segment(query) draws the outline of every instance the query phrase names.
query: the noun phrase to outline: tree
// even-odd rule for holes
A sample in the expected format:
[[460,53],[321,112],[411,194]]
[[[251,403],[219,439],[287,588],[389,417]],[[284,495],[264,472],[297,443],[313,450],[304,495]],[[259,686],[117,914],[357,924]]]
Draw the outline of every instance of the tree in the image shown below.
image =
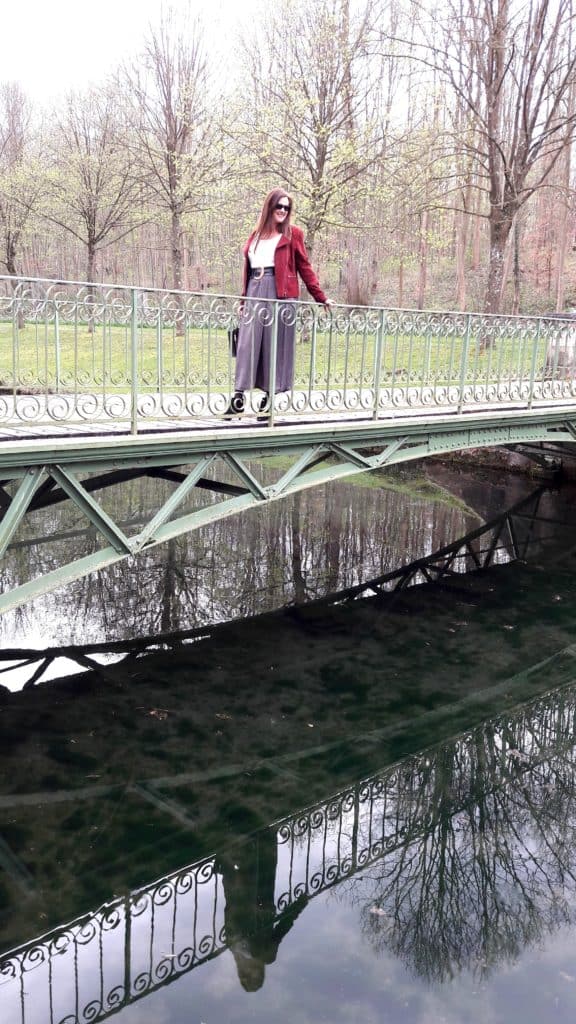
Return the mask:
[[100,250],[122,238],[133,230],[137,220],[134,215],[140,187],[118,114],[118,95],[110,87],[106,89],[91,89],[83,93],[69,95],[61,114],[55,114],[56,130],[54,136],[54,172],[52,176],[52,207],[45,216],[82,243],[86,250],[86,281],[95,281],[97,255]]
[[576,50],[570,45],[573,21],[572,0],[534,0],[528,6],[516,0],[450,0],[443,15],[434,11],[435,29],[442,23],[442,45],[427,43],[419,54],[425,62],[441,72],[457,99],[468,111],[471,131],[461,133],[454,143],[458,152],[473,155],[480,168],[480,186],[487,200],[485,213],[489,228],[489,262],[484,307],[487,312],[499,312],[505,280],[505,253],[516,217],[529,200],[546,182],[560,156],[572,142],[576,123],[576,110],[570,100],[576,69]]
[[3,83],[0,87],[0,263],[9,275],[18,275],[21,248],[24,236],[45,195],[46,180],[34,150],[35,137],[32,128],[32,110],[29,102],[17,83]]
[[246,59],[246,80],[242,91],[243,107],[232,130],[235,138],[255,159],[255,172],[296,192],[301,200],[299,216],[305,226],[308,247],[312,249],[319,231],[329,222],[334,223],[368,182],[367,171],[382,158],[386,144],[385,118],[381,116],[379,99],[382,81],[380,65],[369,54],[378,10],[374,0],[369,0],[352,16],[348,0],[319,0],[313,5],[300,0],[292,5],[274,7],[251,39],[245,40],[242,48]]
[[209,113],[210,87],[203,37],[199,23],[179,25],[171,14],[162,17],[159,28],[150,28],[141,59],[123,70],[120,81],[129,98],[134,157],[140,167],[141,181],[155,210],[168,216],[169,224],[173,288],[179,290],[184,286],[183,234],[187,216],[214,207],[216,187],[227,173],[215,118]]

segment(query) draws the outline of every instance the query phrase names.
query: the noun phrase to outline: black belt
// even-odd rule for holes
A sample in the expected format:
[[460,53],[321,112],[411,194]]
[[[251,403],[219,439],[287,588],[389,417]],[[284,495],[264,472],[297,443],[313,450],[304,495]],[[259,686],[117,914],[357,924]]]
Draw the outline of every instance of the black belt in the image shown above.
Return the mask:
[[273,276],[275,272],[275,267],[265,267],[263,268],[251,268],[250,273],[250,278],[253,279],[253,278],[260,279],[264,276]]

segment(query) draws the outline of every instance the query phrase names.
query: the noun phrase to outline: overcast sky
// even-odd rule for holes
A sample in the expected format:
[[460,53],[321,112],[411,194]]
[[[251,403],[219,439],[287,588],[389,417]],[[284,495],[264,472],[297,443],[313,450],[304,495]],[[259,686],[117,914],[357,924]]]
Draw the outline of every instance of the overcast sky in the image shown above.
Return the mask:
[[[102,80],[123,58],[137,51],[149,22],[158,23],[163,5],[162,0],[98,0],[93,4],[69,0],[26,0],[20,3],[2,5],[2,59],[0,67],[0,81],[18,81],[32,99],[49,101],[68,90]],[[192,12],[202,15],[209,34],[216,44],[231,45],[241,16],[246,19],[254,5],[252,0],[173,0],[169,6],[179,9],[190,7]],[[260,7],[269,0],[261,0]]]

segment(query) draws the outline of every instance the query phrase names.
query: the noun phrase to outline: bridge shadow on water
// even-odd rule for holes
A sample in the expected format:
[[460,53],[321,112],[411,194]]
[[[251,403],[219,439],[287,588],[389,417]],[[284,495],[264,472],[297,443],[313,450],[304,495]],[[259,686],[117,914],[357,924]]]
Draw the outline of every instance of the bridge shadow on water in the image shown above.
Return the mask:
[[[50,1006],[50,1021],[103,1020],[229,950],[243,990],[261,989],[289,934],[297,933],[313,902],[327,892],[356,909],[358,929],[376,953],[388,950],[426,982],[443,982],[466,970],[484,978],[574,919],[576,632],[572,622],[576,577],[556,574],[554,564],[573,564],[572,542],[552,543],[540,490],[499,518],[423,560],[305,609],[138,641],[37,652],[3,651],[1,659],[26,668],[27,684],[21,692],[3,691],[0,736],[5,772],[0,801],[0,993],[6,1020],[28,1024],[34,1005]],[[64,654],[87,671],[39,685],[49,660]],[[547,549],[547,561],[525,562],[529,549],[540,555]]]

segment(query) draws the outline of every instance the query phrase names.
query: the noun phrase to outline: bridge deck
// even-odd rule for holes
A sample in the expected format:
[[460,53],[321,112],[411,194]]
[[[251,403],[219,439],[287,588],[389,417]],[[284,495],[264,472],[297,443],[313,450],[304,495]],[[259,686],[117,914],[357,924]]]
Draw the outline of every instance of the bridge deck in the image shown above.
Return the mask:
[[[135,435],[118,424],[92,424],[78,429],[73,423],[58,426],[36,425],[33,429],[3,430],[0,434],[0,470],[37,464],[43,461],[77,460],[100,463],[103,457],[110,456],[116,461],[164,453],[184,458],[210,449],[214,451],[238,450],[262,453],[279,448],[301,449],[311,444],[325,444],[338,441],[365,446],[404,436],[427,441],[425,447],[411,457],[425,456],[436,451],[479,446],[541,440],[575,441],[571,423],[576,420],[576,402],[527,409],[489,406],[460,413],[432,409],[423,415],[422,409],[375,419],[355,415],[333,414],[322,419],[290,415],[279,417],[272,430],[249,415],[231,420],[195,420],[185,427],[180,423],[153,422],[144,430]],[[109,445],[113,439],[114,448],[112,453]]]

